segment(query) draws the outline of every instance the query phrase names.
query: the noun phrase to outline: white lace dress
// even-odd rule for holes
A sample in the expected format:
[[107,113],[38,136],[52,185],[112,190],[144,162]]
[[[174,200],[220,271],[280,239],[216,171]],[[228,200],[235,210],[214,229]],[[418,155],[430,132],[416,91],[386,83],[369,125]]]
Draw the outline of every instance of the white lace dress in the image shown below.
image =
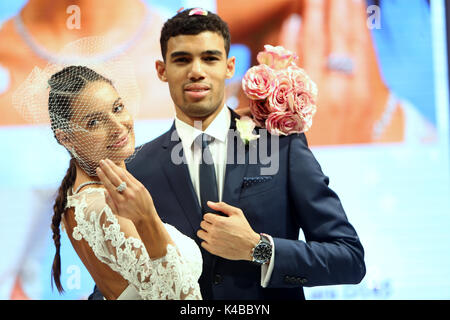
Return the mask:
[[198,282],[202,269],[202,256],[196,243],[169,224],[164,224],[175,245],[168,244],[167,253],[164,257],[152,260],[148,255],[146,248],[141,240],[131,237],[127,237],[121,232],[119,222],[105,201],[105,188],[87,188],[82,191],[73,195],[68,194],[66,208],[74,207],[76,225],[73,230],[72,236],[74,240],[84,239],[92,249],[96,257],[128,281],[129,285],[117,299],[147,299],[158,300],[201,299],[201,295]]

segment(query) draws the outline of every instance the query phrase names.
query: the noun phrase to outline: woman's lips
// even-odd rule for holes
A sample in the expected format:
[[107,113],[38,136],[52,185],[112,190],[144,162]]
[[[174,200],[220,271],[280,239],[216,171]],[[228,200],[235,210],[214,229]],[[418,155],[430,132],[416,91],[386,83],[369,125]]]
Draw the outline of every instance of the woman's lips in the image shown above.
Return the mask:
[[126,145],[128,142],[129,135],[127,133],[127,135],[122,138],[121,138],[114,144],[109,146],[109,148],[120,148]]
[[187,85],[184,89],[186,95],[191,98],[195,100],[201,99],[208,95],[208,94],[210,90],[209,86],[197,84],[190,84],[192,85]]

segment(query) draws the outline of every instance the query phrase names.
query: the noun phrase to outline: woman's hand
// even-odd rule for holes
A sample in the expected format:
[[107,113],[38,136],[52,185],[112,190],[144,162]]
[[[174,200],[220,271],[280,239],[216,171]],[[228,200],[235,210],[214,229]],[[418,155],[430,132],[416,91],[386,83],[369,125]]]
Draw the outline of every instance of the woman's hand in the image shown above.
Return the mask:
[[[313,119],[313,125],[307,136],[310,143],[315,145],[330,144],[365,143],[372,142],[375,122],[380,119],[388,98],[388,89],[382,79],[376,55],[374,43],[367,25],[366,1],[317,0],[304,2],[301,15],[302,19],[296,50],[300,57],[299,62],[317,84],[319,89],[317,112]],[[331,55],[345,57],[354,64],[351,72],[347,73],[331,68],[328,61]]]
[[[382,118],[389,96],[389,90],[382,77],[373,39],[367,24],[368,15],[366,2],[362,0],[343,1],[339,0],[298,0],[296,7],[292,6],[291,10],[270,10],[270,20],[262,20],[271,28],[259,30],[257,37],[241,24],[230,26],[231,30],[241,29],[246,31],[241,37],[248,37],[240,42],[249,46],[252,52],[252,64],[256,63],[255,59],[257,52],[262,50],[264,44],[281,45],[299,55],[298,65],[305,70],[318,87],[317,113],[314,115],[311,129],[306,133],[309,145],[329,145],[340,144],[403,141],[404,119],[399,107],[393,115],[392,120],[386,127],[380,139],[374,140],[374,126]],[[242,115],[250,115],[249,100],[241,90],[239,94],[240,106],[235,110]],[[344,69],[338,67],[344,61],[348,67]],[[282,4],[281,0],[272,2]],[[227,9],[227,5],[218,6]],[[260,14],[253,19],[264,16]],[[257,1],[252,1],[254,7]],[[240,14],[250,14],[241,11]],[[230,10],[230,15],[234,13]]]
[[[148,253],[150,258],[155,259],[165,256],[167,251],[167,245],[173,242],[157,213],[151,196],[147,189],[125,169],[118,166],[108,159],[100,161],[100,166],[97,170],[97,175],[103,183],[107,191],[106,202],[110,207],[114,214],[132,221]],[[116,189],[122,182],[126,182],[126,188],[120,192]]]
[[[151,195],[146,188],[125,169],[118,166],[108,159],[100,161],[100,166],[97,170],[97,174],[107,191],[106,202],[115,214],[129,219],[137,226],[149,221],[151,219],[158,217]],[[126,188],[120,192],[116,189],[122,182],[126,182]]]

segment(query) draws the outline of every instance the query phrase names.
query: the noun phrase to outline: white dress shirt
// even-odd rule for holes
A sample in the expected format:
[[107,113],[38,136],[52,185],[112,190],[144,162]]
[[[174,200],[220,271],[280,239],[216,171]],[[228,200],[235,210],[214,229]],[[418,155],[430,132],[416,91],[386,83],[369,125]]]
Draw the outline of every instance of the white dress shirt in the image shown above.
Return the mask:
[[[185,158],[186,159],[190,177],[200,205],[200,194],[199,171],[199,166],[202,153],[201,147],[194,144],[194,140],[200,135],[204,133],[215,139],[209,144],[210,151],[214,162],[217,184],[218,195],[219,201],[222,201],[222,196],[225,177],[227,150],[227,138],[231,120],[231,113],[227,107],[223,105],[222,109],[204,132],[200,123],[195,123],[194,127],[184,122],[175,116],[175,125],[178,135],[181,139]],[[275,248],[273,244],[273,240],[270,238],[273,250],[269,265],[263,264],[261,270],[261,286],[266,287],[270,280],[274,264]]]

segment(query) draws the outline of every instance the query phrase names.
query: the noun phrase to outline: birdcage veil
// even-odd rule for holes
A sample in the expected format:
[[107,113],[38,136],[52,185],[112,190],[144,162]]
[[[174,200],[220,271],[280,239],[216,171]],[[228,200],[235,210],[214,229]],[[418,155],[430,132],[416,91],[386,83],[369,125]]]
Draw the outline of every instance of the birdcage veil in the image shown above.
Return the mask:
[[58,54],[58,60],[50,62],[42,69],[35,67],[26,79],[13,93],[12,104],[28,123],[49,125],[59,143],[63,145],[77,161],[81,168],[91,176],[96,175],[95,171],[101,159],[108,158],[115,162],[123,160],[130,161],[138,151],[134,145],[134,119],[138,112],[140,101],[140,93],[132,62],[125,54],[120,53],[104,55],[112,45],[102,37],[87,37],[67,44]]

